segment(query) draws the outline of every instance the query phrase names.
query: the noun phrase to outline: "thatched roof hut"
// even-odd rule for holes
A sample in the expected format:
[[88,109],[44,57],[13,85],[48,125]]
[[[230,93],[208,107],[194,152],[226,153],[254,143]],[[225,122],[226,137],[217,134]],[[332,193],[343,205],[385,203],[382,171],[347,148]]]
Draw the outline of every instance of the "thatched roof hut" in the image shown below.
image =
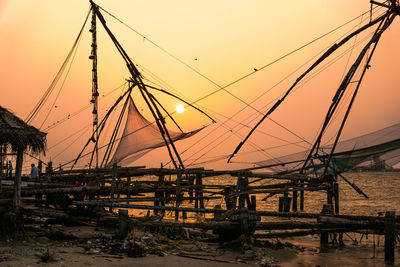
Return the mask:
[[40,131],[34,127],[27,124],[12,113],[6,109],[0,106],[0,145],[9,145],[13,151],[17,152],[17,156],[14,187],[14,207],[16,211],[18,211],[21,203],[20,197],[21,189],[21,175],[23,160],[23,153],[27,150],[29,150],[36,154],[45,152],[46,144],[46,134]]
[[21,148],[25,151],[26,149],[31,150],[34,154],[38,153],[45,152],[46,144],[46,133],[40,131],[34,127],[27,124],[12,113],[6,109],[0,106],[0,145],[11,145],[11,149],[16,152]]

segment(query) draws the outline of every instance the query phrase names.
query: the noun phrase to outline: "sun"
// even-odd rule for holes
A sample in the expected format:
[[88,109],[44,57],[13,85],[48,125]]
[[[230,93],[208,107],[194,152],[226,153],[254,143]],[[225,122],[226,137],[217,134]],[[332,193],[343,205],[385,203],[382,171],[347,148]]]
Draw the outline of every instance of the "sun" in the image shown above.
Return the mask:
[[184,112],[184,106],[180,104],[176,106],[176,111],[180,114]]

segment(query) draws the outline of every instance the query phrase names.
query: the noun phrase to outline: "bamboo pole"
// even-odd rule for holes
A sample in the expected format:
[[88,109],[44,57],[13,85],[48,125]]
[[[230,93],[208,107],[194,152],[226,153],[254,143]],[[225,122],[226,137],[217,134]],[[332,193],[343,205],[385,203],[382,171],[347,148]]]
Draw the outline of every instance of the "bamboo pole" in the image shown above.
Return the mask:
[[18,214],[20,210],[21,202],[21,176],[23,161],[23,153],[24,149],[20,146],[17,151],[16,167],[14,185],[14,202],[13,200],[14,211]]

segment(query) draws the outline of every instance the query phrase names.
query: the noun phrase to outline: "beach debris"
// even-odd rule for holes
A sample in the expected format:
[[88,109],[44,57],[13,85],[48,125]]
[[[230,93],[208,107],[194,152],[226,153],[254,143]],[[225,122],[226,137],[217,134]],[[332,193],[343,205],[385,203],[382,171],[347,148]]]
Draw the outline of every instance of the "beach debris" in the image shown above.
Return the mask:
[[139,242],[133,241],[135,242],[130,242],[126,248],[126,252],[128,257],[144,257],[146,252],[146,247],[140,242]]
[[58,229],[50,228],[46,233],[47,238],[54,241],[73,240],[77,240],[79,238],[75,236],[76,235],[66,233],[63,231]]
[[274,260],[271,256],[265,256],[260,260],[262,261],[257,262],[258,265],[262,267],[277,267],[279,266]]
[[55,254],[54,252],[50,252],[49,248],[46,248],[45,250],[40,253],[35,254],[35,256],[39,258],[42,262],[46,263],[50,262],[54,262],[56,261]]

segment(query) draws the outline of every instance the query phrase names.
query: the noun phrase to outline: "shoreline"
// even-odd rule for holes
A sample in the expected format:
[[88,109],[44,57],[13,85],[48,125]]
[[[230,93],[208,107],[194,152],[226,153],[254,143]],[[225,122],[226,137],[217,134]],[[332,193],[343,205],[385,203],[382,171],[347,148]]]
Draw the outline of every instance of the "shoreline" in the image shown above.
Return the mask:
[[[187,236],[177,236],[174,240],[160,233],[134,228],[123,241],[114,239],[115,229],[92,226],[71,226],[53,225],[37,231],[32,231],[32,225],[28,225],[26,232],[29,241],[17,242],[10,240],[0,242],[0,266],[85,266],[139,266],[143,267],[152,266],[192,266],[280,266],[284,267],[297,266],[372,266],[384,266],[384,251],[383,247],[384,239],[376,240],[371,237],[365,237],[361,243],[356,244],[349,237],[345,237],[346,246],[341,248],[332,246],[321,252],[319,245],[319,235],[301,237],[273,239],[260,242],[256,241],[254,245],[243,252],[237,244],[228,243],[222,248],[218,243]],[[129,244],[136,244],[140,252],[136,249],[133,254],[129,252]],[[400,247],[396,247],[395,255],[400,255]],[[394,266],[400,266],[400,260],[396,259]],[[376,245],[374,258],[372,243]],[[46,256],[50,259],[47,263]]]

